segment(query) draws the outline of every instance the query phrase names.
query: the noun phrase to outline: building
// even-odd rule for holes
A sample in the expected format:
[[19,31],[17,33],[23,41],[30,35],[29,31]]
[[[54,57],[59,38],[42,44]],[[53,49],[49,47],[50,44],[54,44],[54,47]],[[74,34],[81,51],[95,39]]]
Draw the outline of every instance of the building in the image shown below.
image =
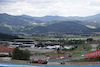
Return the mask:
[[0,45],[10,45],[14,44],[14,42],[6,41],[0,41]]
[[87,40],[87,38],[68,38],[68,41],[73,40]]
[[74,46],[64,46],[65,49],[70,49],[74,48]]
[[67,38],[44,38],[40,40],[51,41],[56,41],[63,40],[67,40]]
[[60,45],[60,42],[54,42],[49,41],[45,42],[42,42],[42,44],[46,46],[55,45]]
[[60,42],[52,42],[48,41],[46,42],[42,42],[42,44],[46,47],[44,48],[51,49],[60,48]]
[[1,45],[0,46],[0,52],[9,52],[13,51],[14,48],[11,48],[7,46]]
[[[89,38],[68,38],[68,41],[73,40],[87,40]],[[100,38],[93,38],[93,40],[100,40]]]
[[[14,40],[15,44],[16,46],[16,44],[19,45],[24,48],[34,48],[35,46],[36,44],[37,46],[37,41],[36,41],[33,39],[16,39]],[[18,43],[20,44],[17,44]]]
[[9,54],[10,51],[11,53],[14,49],[15,48],[11,48],[7,46],[1,45],[0,46],[0,55],[1,55],[5,56],[4,55],[8,56]]

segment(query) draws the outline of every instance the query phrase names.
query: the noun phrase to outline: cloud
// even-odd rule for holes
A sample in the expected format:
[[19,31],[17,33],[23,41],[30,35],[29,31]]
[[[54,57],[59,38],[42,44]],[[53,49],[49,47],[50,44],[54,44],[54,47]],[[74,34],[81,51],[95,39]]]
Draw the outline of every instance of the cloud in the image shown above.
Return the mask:
[[79,16],[86,16],[96,14],[100,12],[100,0],[0,0],[0,13],[6,13],[14,15],[18,15],[25,14],[33,16],[38,16],[53,15],[68,16],[76,16],[74,15]]
[[90,4],[90,6],[99,6],[100,8],[100,0],[95,0],[97,1],[93,0],[92,0]]

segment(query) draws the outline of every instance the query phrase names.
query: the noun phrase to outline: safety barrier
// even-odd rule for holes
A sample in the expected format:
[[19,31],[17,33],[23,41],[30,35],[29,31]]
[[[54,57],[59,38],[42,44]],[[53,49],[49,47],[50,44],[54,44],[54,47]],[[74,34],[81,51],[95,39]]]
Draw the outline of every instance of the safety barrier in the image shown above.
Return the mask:
[[67,62],[67,64],[71,64],[80,65],[89,65],[92,64],[90,65],[95,64],[100,64],[100,61],[96,61],[88,62],[71,62],[65,61],[65,65]]

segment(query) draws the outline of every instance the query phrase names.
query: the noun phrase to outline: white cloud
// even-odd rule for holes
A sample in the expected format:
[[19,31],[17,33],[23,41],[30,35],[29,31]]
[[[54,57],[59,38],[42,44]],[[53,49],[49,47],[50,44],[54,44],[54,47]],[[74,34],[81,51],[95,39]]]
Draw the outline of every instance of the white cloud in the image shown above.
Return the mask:
[[100,7],[99,3],[100,5],[100,0],[4,0],[0,6],[0,13],[5,13],[3,12],[10,14],[16,15],[25,14],[33,16],[40,16],[49,15],[53,15],[68,16],[86,16],[96,14],[100,12]]

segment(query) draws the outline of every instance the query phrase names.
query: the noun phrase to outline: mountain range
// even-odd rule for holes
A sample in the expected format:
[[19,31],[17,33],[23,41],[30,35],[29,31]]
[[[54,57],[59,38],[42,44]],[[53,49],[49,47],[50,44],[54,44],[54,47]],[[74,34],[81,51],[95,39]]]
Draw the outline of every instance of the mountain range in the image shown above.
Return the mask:
[[100,32],[100,14],[92,15],[94,16],[83,17],[79,17],[75,16],[73,17],[69,16],[71,17],[54,16],[50,16],[38,17],[34,17],[26,15],[18,15],[20,16],[16,15],[17,16],[6,14],[7,13],[3,13],[1,14],[0,15],[0,33],[14,34],[18,33],[16,34],[24,34],[26,33],[31,34],[36,33],[34,34],[49,33],[78,33],[93,32]]
[[98,23],[100,23],[100,13],[95,15],[85,17],[71,16],[67,17],[59,16],[49,16],[49,15],[42,17],[33,17],[26,15],[20,15],[23,17],[32,18],[43,21],[57,21],[55,20],[64,21],[78,21],[76,20],[81,21],[90,21]]

